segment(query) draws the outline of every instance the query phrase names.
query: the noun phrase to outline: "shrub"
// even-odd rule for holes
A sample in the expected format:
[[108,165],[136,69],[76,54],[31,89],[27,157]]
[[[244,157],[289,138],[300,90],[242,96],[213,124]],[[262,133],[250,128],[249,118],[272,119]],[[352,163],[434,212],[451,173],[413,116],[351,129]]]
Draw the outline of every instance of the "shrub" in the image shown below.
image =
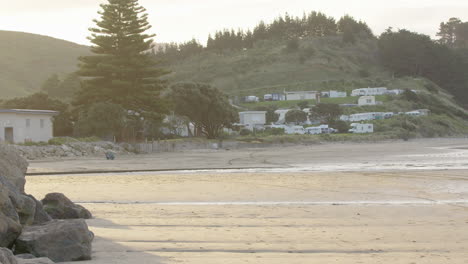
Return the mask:
[[370,76],[370,75],[369,71],[365,69],[361,69],[359,72],[359,76],[362,78],[366,78]]
[[252,134],[252,133],[253,132],[248,129],[244,129],[246,128],[242,129],[241,129],[239,133],[241,136],[248,136]]
[[297,38],[293,38],[289,40],[288,40],[286,48],[287,53],[288,52],[294,52],[298,50],[299,48],[299,39]]
[[285,133],[284,128],[266,128],[264,132],[265,135],[284,135]]

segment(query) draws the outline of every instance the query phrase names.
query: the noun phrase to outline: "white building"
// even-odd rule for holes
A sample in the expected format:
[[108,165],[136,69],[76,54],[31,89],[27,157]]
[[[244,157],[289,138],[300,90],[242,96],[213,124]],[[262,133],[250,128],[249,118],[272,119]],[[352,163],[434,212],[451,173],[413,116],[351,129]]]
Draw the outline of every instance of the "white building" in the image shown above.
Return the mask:
[[245,102],[250,103],[252,103],[259,102],[259,98],[256,96],[247,96],[244,98]]
[[399,95],[403,93],[405,91],[401,89],[392,89],[394,90],[389,90],[388,89],[387,94],[392,95]]
[[372,124],[367,124],[355,123],[350,124],[351,128],[348,132],[361,134],[366,133],[373,133],[374,131],[374,125]]
[[285,100],[285,96],[284,94],[274,93],[272,94],[265,94],[264,97],[264,101],[283,101]]
[[257,127],[263,127],[266,123],[266,116],[267,112],[265,111],[249,111],[245,112],[240,112],[239,114],[240,120],[240,124],[244,126],[248,129],[252,130]]
[[318,92],[316,91],[295,91],[291,92],[285,92],[286,99],[287,101],[298,100],[316,100]]
[[383,95],[387,94],[387,88],[385,87],[379,87],[377,88],[363,88],[352,90],[351,96],[370,96]]
[[358,104],[359,106],[376,105],[376,101],[375,96],[361,96],[358,100]]
[[418,109],[420,110],[416,110],[404,113],[407,115],[414,116],[425,116],[429,115],[430,111],[431,110],[425,109]]
[[0,109],[0,141],[5,141],[13,143],[38,142],[46,142],[52,138],[53,138],[53,125],[52,118],[59,113],[55,111],[45,110],[11,109]]
[[368,113],[361,113],[353,114],[348,116],[344,115],[340,117],[340,120],[344,121],[355,122],[365,121],[376,120],[380,120],[392,117],[394,113],[374,112],[370,112]]
[[337,91],[333,91],[333,90],[331,91],[327,91],[321,92],[322,97],[329,98],[343,98],[347,97],[347,93],[345,92]]

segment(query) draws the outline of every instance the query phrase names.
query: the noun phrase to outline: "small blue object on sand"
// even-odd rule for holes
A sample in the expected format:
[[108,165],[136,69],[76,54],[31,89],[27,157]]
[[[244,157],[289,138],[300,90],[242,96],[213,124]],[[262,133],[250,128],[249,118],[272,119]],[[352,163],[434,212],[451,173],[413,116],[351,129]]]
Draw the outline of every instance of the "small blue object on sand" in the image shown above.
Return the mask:
[[106,152],[105,156],[106,154],[106,159],[109,160],[114,160],[115,158],[115,157],[114,153],[113,153],[109,151],[110,152]]

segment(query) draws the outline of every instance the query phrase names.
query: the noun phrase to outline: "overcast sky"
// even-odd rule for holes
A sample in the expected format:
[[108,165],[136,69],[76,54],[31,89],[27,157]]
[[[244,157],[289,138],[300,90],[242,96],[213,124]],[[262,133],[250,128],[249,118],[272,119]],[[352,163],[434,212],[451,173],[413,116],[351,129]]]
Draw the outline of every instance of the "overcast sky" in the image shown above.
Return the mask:
[[[338,18],[345,14],[350,14],[356,18],[366,21],[377,35],[390,26],[397,28],[405,28],[434,36],[441,21],[445,21],[452,17],[459,17],[464,21],[468,21],[468,0],[139,0],[148,11],[153,28],[151,33],[157,33],[156,42],[180,42],[195,38],[205,43],[208,34],[218,29],[229,28],[250,28],[254,26],[261,20],[270,21],[274,18],[286,12],[292,15],[301,15],[312,10],[321,11],[333,17]],[[0,4],[0,30],[20,31],[46,35],[83,44],[90,44],[86,38],[90,33],[86,30],[93,25],[92,20],[98,17],[99,4],[106,0],[20,0],[10,1],[2,0],[3,4]]]

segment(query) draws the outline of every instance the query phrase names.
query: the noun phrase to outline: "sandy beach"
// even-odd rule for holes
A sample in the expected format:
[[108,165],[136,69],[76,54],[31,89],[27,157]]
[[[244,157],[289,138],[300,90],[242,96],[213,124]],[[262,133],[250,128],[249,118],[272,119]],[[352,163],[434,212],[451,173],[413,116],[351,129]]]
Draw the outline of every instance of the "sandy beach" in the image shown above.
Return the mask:
[[[112,162],[97,158],[70,160],[48,160],[31,162],[29,173],[80,172],[83,174],[33,176],[27,177],[26,191],[41,199],[48,192],[61,192],[91,210],[95,217],[87,222],[95,235],[93,260],[84,263],[108,264],[115,263],[273,263],[468,263],[468,139],[442,139],[366,144],[333,144],[261,149],[202,151],[119,157]],[[127,173],[85,173],[95,171],[124,170],[161,170],[166,169],[185,169],[181,171],[158,171]]]

